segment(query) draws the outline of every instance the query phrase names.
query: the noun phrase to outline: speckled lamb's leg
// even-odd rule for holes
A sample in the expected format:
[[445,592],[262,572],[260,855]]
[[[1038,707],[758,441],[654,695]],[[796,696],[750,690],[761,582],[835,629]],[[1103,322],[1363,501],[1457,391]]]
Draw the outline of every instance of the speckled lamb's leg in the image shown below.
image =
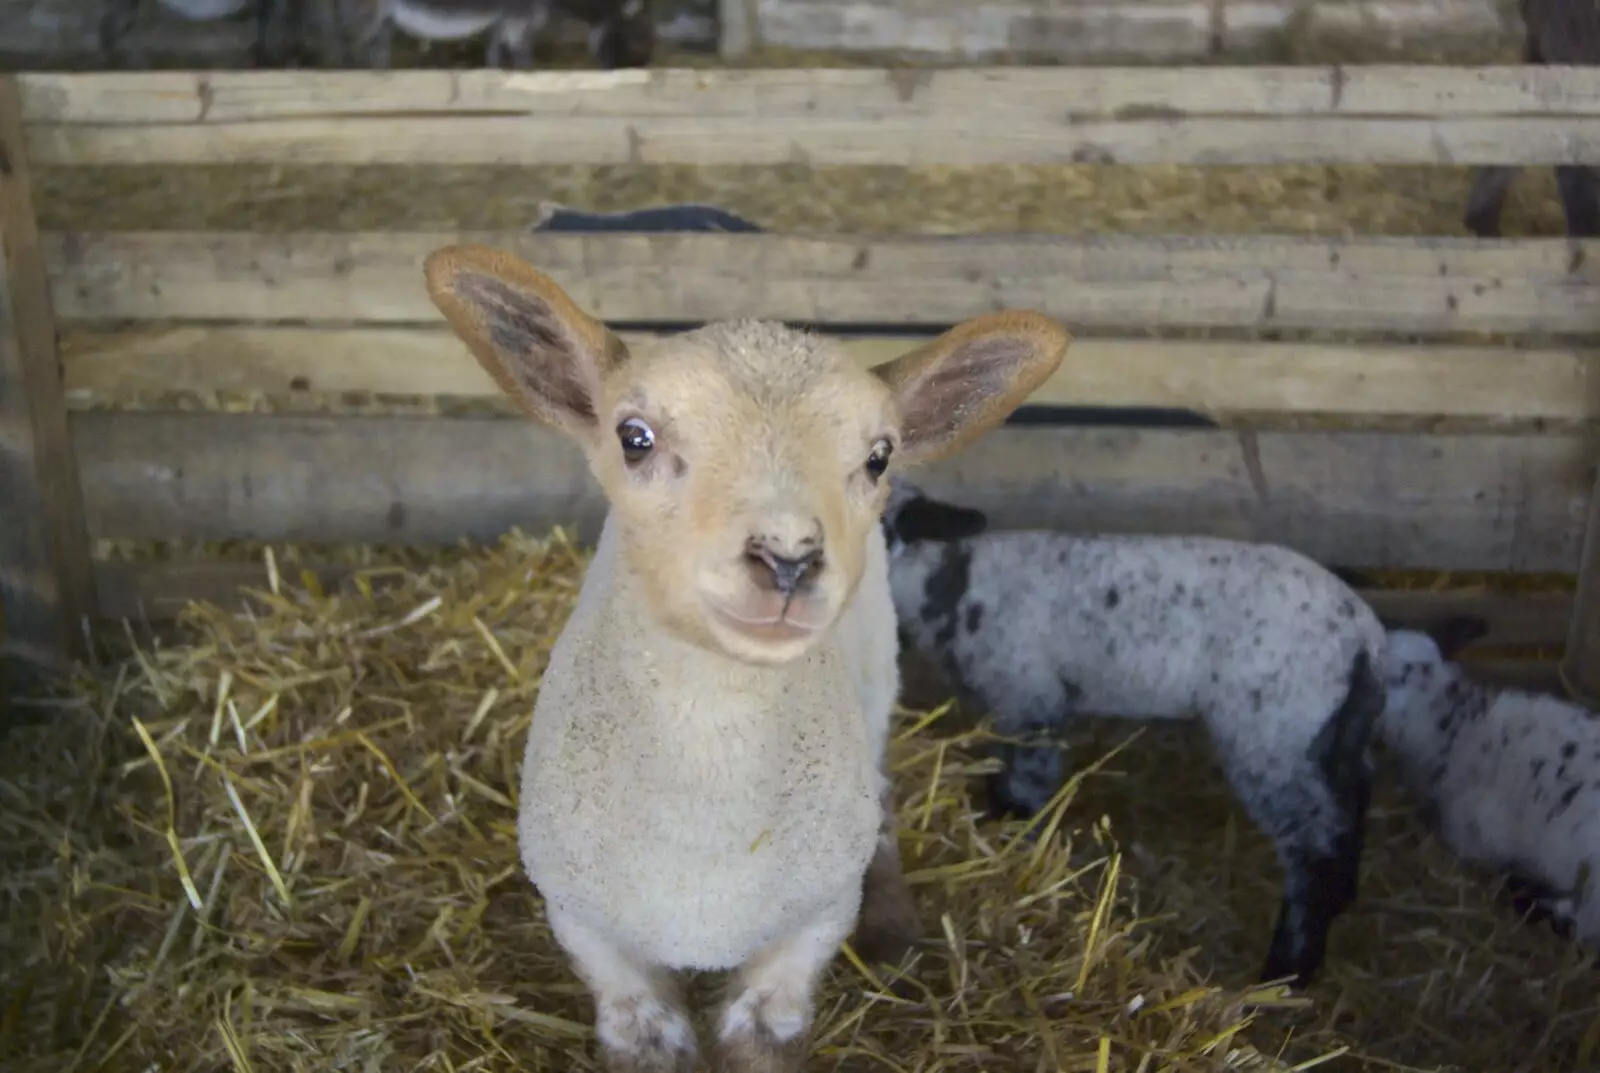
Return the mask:
[[1300,758],[1254,755],[1234,741],[1223,746],[1223,767],[1239,801],[1256,824],[1273,840],[1284,875],[1283,895],[1270,949],[1260,976],[1263,981],[1289,979],[1295,987],[1306,987],[1321,966],[1331,925],[1355,900],[1372,779],[1369,745],[1374,724],[1383,711],[1385,695],[1364,651],[1354,659],[1348,692],[1341,705],[1328,716]]
[[[106,0],[102,16],[97,28],[97,33],[102,63],[109,67],[116,66],[119,45],[137,20],[140,0]],[[140,63],[129,63],[128,66],[142,66],[142,56]]]
[[1004,769],[989,777],[989,810],[993,815],[1029,819],[1041,812],[1052,800],[1065,779],[1064,760],[1060,748],[1053,743],[1043,746],[1005,744],[996,749]]
[[898,964],[913,947],[920,931],[916,903],[903,874],[898,844],[892,788],[886,780],[880,798],[882,821],[877,849],[864,876],[862,902],[855,933],[854,945],[857,953],[866,961]]
[[[1486,238],[1499,237],[1501,212],[1510,187],[1519,168],[1498,165],[1481,167],[1469,195],[1463,221],[1465,227],[1475,235]],[[1536,28],[1529,26],[1525,28],[1523,62],[1533,65],[1543,64]]]
[[304,22],[304,13],[300,0],[257,0],[256,32],[257,36],[253,49],[253,58],[258,67],[278,68],[290,65],[296,59]]
[[694,1031],[678,984],[667,972],[642,964],[602,936],[570,917],[551,911],[548,918],[555,938],[572,962],[575,971],[593,995],[596,1005],[596,1032],[605,1068],[611,1073],[689,1073],[694,1068],[696,1053]]
[[992,753],[1000,762],[1002,768],[990,776],[987,783],[988,811],[993,816],[1031,818],[1048,806],[1065,780],[1065,766],[1063,750],[1057,738],[1066,716],[1059,712],[1046,715],[1034,715],[1015,722],[999,721],[995,728],[997,734],[1007,739],[994,747]]
[[1565,216],[1567,235],[1574,238],[1591,238],[1600,235],[1600,181],[1595,168],[1588,166],[1558,166],[1555,170],[1558,189]]
[[386,0],[381,0],[373,8],[367,25],[355,42],[354,50],[370,69],[386,70],[392,66],[392,56],[393,26],[390,5]]
[[845,905],[760,951],[730,977],[719,1016],[712,1068],[718,1073],[796,1073],[803,1068],[809,1045],[814,993],[818,980],[850,931],[856,914],[853,905]]
[[1487,166],[1480,169],[1469,195],[1463,225],[1476,236],[1488,238],[1498,237],[1500,233],[1500,217],[1507,194],[1517,172],[1516,168],[1508,166]]

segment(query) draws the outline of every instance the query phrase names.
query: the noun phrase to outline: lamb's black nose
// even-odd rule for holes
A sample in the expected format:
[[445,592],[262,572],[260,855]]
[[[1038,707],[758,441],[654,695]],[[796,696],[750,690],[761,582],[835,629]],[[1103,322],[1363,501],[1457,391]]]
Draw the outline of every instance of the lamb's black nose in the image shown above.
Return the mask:
[[796,592],[810,587],[822,565],[822,551],[818,549],[809,551],[798,557],[780,556],[761,543],[752,542],[747,549],[746,555],[751,567],[751,573],[759,586],[791,596]]

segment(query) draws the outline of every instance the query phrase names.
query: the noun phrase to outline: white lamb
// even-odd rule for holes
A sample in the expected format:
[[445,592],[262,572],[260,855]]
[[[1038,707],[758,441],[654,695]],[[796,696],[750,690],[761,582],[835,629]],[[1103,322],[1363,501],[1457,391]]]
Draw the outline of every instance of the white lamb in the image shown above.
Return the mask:
[[1032,815],[1051,800],[1064,778],[1062,755],[1052,739],[1078,714],[1142,718],[1201,718],[1231,786],[1250,817],[1274,842],[1284,873],[1283,898],[1262,978],[1306,984],[1321,964],[1331,923],[1354,900],[1371,783],[1370,737],[1384,698],[1378,671],[1385,632],[1371,609],[1334,574],[1286,547],[1193,536],[1087,535],[1045,531],[988,531],[983,512],[932,500],[903,479],[896,478],[882,523],[889,541],[891,587],[904,635],[978,712],[991,713],[998,733],[1046,741],[1003,745],[989,794],[997,811]]
[[883,366],[862,369],[835,342],[766,322],[723,323],[663,338],[632,352],[600,322],[580,310],[556,283],[507,253],[461,245],[430,255],[425,270],[430,296],[487,371],[533,417],[580,443],[611,507],[575,609],[552,653],[533,715],[522,777],[519,830],[524,865],[545,900],[551,928],[596,1001],[596,1035],[610,1071],[688,1070],[698,1048],[674,971],[736,969],[716,1023],[715,1061],[723,1070],[789,1071],[805,1060],[816,981],[859,919],[858,946],[897,959],[916,937],[915,910],[899,866],[883,756],[898,679],[895,623],[879,517],[888,491],[884,469],[946,455],[1000,422],[1060,365],[1069,337],[1041,315],[1015,311],[979,317]]
[[1402,780],[1422,804],[1430,824],[1460,858],[1509,874],[1512,884],[1585,945],[1600,946],[1600,898],[1596,886],[1600,864],[1600,717],[1586,708],[1553,696],[1473,682],[1451,658],[1459,649],[1486,631],[1481,619],[1459,615],[1428,631],[1393,630],[1388,634],[1387,705],[1378,730],[1385,750],[1396,758]]

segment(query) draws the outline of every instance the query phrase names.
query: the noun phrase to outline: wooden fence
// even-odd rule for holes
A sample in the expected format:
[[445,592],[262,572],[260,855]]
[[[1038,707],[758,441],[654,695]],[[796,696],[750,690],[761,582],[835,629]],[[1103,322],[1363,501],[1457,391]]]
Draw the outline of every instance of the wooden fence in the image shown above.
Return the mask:
[[[1080,338],[1032,406],[1167,406],[1259,418],[1246,429],[1014,424],[926,474],[928,486],[991,510],[1000,524],[1201,532],[1286,542],[1332,564],[1360,568],[1577,572],[1590,556],[1600,369],[1584,341],[1600,335],[1600,242],[1442,238],[797,236],[776,234],[37,233],[30,198],[29,164],[374,163],[1306,163],[1600,163],[1600,69],[1377,67],[1332,68],[869,70],[112,74],[26,75],[0,81],[0,225],[7,244],[0,304],[0,587],[13,653],[41,659],[72,650],[95,614],[163,616],[194,595],[222,599],[260,570],[218,563],[92,564],[89,539],[102,537],[431,544],[574,521],[591,534],[605,507],[574,447],[522,421],[484,417],[383,417],[67,411],[68,394],[172,387],[489,396],[495,389],[444,327],[421,286],[420,261],[430,249],[465,238],[511,248],[554,275],[580,302],[626,332],[659,331],[731,315],[780,318],[839,331],[865,363],[964,317],[1004,306],[1033,306],[1060,317]],[[1579,597],[1369,592],[1379,610],[1408,620],[1468,608],[1491,618],[1490,644],[1562,644],[1581,683],[1600,648],[1600,596],[1586,571]],[[1298,429],[1284,419],[1307,414],[1464,419],[1469,431]],[[1156,329],[1212,328],[1235,338],[1153,340]],[[1260,337],[1315,329],[1336,341],[1285,342]]]

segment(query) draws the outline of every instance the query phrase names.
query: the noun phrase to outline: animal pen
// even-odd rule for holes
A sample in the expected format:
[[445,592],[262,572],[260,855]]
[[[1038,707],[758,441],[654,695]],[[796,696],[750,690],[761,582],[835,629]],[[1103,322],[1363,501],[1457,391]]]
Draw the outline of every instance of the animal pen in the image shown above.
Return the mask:
[[[931,493],[989,511],[996,526],[1201,533],[1275,541],[1358,572],[1379,613],[1410,623],[1468,610],[1491,624],[1474,664],[1484,675],[1555,686],[1559,651],[1574,689],[1600,694],[1600,544],[1592,545],[1600,246],[1591,241],[1317,234],[547,234],[434,225],[436,201],[401,202],[411,230],[247,229],[155,229],[53,226],[34,208],[83,171],[242,172],[470,167],[739,168],[779,176],[841,169],[1600,163],[1600,70],[1511,67],[1278,67],[28,74],[0,80],[0,225],[6,237],[0,339],[0,583],[9,656],[46,664],[89,655],[87,632],[140,638],[138,663],[89,707],[135,713],[139,729],[89,765],[134,781],[105,798],[132,821],[115,875],[86,878],[81,903],[27,904],[65,937],[45,944],[63,970],[26,980],[53,1016],[7,1015],[15,1046],[105,1069],[583,1069],[588,1015],[552,948],[532,949],[533,898],[515,863],[512,802],[519,727],[605,506],[575,447],[507,415],[494,387],[427,301],[419,264],[434,248],[465,239],[515,250],[626,336],[732,317],[780,318],[840,334],[870,364],[967,316],[1030,306],[1062,319],[1077,341],[1016,422],[920,477]],[[1515,969],[1430,919],[1413,948],[1473,963],[1502,990],[1549,977],[1537,1025],[1472,1006],[1473,979],[1449,1000],[1476,1029],[1383,1020],[1394,993],[1337,964],[1378,924],[1355,913],[1335,926],[1328,1013],[1249,991],[1253,947],[1202,984],[1225,927],[1183,935],[1155,969],[1143,917],[1117,887],[1125,856],[1069,798],[1062,844],[999,848],[958,787],[970,732],[934,738],[932,716],[913,719],[897,744],[908,871],[926,903],[924,983],[899,992],[845,958],[834,964],[816,1063],[850,1069],[1285,1069],[1324,1052],[1403,1069],[1453,1045],[1501,1070],[1575,1068],[1595,1052],[1600,1026],[1576,958],[1504,922],[1495,939],[1536,959]],[[1444,868],[1412,838],[1406,852],[1382,850],[1364,900],[1404,901],[1409,868]],[[1191,410],[1207,421],[1088,420],[1081,408]],[[394,402],[393,413],[324,413],[304,400],[348,395]],[[180,614],[203,642],[165,649],[148,635]],[[416,549],[497,541],[513,526],[531,535],[435,562]],[[100,219],[143,196],[109,178]],[[172,394],[247,398],[232,413]],[[1437,880],[1435,900],[1488,881]],[[1266,915],[1236,929],[1247,943],[1265,934]],[[115,924],[121,946],[89,937]]]

